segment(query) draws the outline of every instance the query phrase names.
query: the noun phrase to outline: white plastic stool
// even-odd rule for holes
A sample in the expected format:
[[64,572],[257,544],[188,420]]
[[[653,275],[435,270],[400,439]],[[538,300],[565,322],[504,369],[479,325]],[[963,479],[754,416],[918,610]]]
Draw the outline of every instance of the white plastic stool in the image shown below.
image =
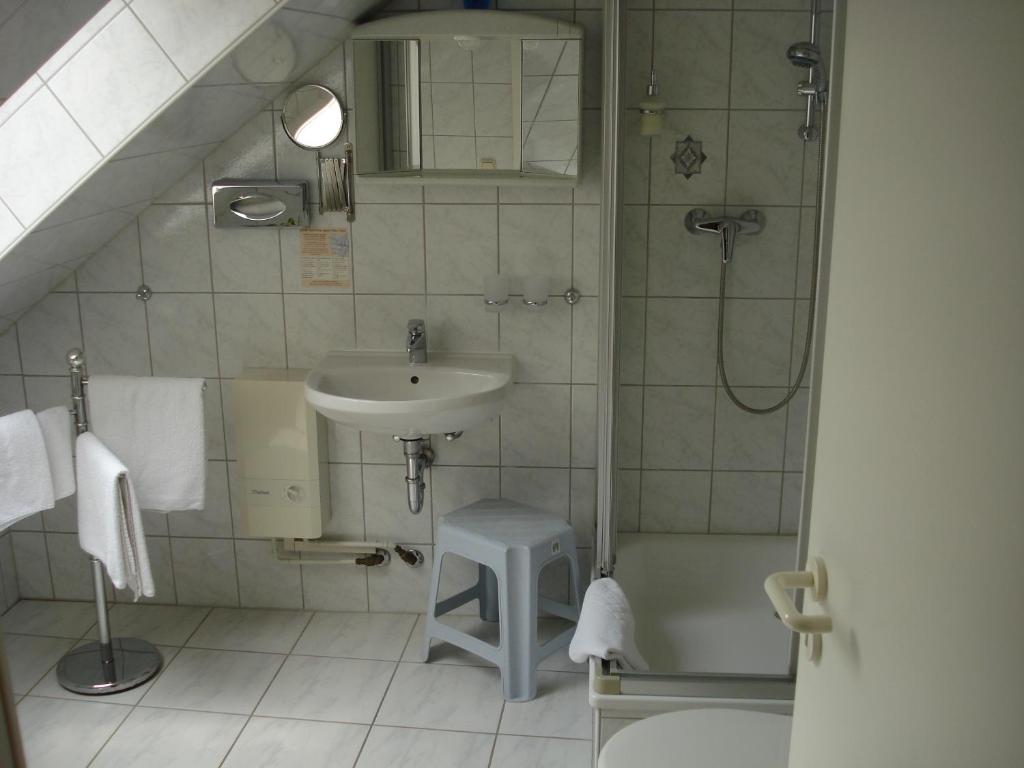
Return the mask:
[[[580,575],[573,529],[559,517],[505,499],[484,499],[445,515],[439,524],[424,635],[424,657],[428,662],[431,638],[436,638],[457,646],[495,664],[500,669],[504,698],[510,701],[526,701],[536,697],[536,667],[543,659],[569,644],[575,627],[570,627],[542,645],[537,640],[538,610],[576,622],[581,602]],[[474,599],[479,599],[481,619],[499,622],[499,646],[494,646],[439,621],[439,617]],[[478,584],[438,603],[442,559],[447,554],[454,554],[480,564]],[[538,596],[539,576],[545,565],[562,558],[569,560],[571,580],[570,605]]]

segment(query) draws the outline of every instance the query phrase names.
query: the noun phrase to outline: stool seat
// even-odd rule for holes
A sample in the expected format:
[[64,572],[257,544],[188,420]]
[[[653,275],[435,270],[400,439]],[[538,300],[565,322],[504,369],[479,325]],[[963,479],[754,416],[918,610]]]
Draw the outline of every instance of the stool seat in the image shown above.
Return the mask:
[[[525,701],[536,697],[536,668],[540,661],[570,643],[574,626],[543,644],[538,641],[537,624],[540,611],[577,622],[582,595],[574,532],[568,523],[557,516],[506,499],[484,499],[443,516],[438,529],[424,633],[423,657],[429,661],[431,639],[439,639],[464,649],[499,666],[505,699],[512,701]],[[439,621],[439,617],[475,599],[479,601],[480,618],[499,623],[499,644],[495,646]],[[478,563],[478,579],[475,585],[443,600],[438,601],[442,560],[450,553]],[[562,603],[539,596],[539,576],[544,567],[558,559],[567,559],[570,572],[570,604]]]
[[548,542],[572,528],[566,521],[554,515],[520,504],[502,499],[483,499],[471,505],[444,515],[438,527],[457,529],[464,534],[478,537],[486,542],[508,547],[531,547]]

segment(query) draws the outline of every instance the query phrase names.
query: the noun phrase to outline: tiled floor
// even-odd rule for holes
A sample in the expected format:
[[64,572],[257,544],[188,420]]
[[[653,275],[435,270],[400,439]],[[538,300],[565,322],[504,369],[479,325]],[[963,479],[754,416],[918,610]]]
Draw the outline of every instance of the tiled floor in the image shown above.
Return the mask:
[[[380,768],[409,763],[424,768],[589,768],[592,713],[587,703],[585,666],[571,664],[564,651],[546,660],[538,677],[539,697],[523,704],[503,701],[497,671],[477,658],[448,646],[434,646],[431,664],[422,663],[422,618],[414,615],[205,608],[117,604],[110,610],[114,635],[133,635],[157,644],[165,658],[165,668],[155,680],[133,691],[89,699],[66,692],[56,683],[54,665],[67,649],[94,636],[94,618],[91,604],[24,600],[3,616],[4,645],[18,698],[18,713],[31,768],[149,768],[177,766],[184,768]],[[453,623],[485,637],[494,628],[469,617],[453,617]]]

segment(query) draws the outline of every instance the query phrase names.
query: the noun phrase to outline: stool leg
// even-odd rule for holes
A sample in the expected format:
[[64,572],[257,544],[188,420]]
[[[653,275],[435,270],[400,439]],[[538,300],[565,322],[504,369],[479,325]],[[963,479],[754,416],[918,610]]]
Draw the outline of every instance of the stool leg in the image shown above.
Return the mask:
[[583,575],[580,571],[580,553],[575,546],[575,537],[570,541],[566,543],[566,552],[570,553],[568,557],[569,563],[569,600],[575,609],[575,613],[579,621],[580,615],[580,609],[583,604],[583,595],[584,591],[583,582]]
[[578,553],[574,550],[569,558],[571,582],[570,587],[570,600],[573,605],[577,619],[578,619],[582,603],[583,592],[582,587],[582,581],[578,559]]
[[538,604],[538,575],[527,556],[522,563],[510,552],[505,583],[500,585],[502,594],[506,596],[507,611],[501,616],[503,639],[506,649],[506,664],[502,672],[503,695],[507,701],[527,701],[536,697],[536,644]]
[[478,564],[479,614],[482,621],[495,622],[499,620],[498,585],[497,579],[493,571],[483,564]]
[[432,569],[431,584],[428,598],[427,611],[425,619],[422,649],[422,656],[424,663],[429,661],[433,625],[436,621],[435,612],[438,596],[442,561],[444,554],[444,550],[436,549]]

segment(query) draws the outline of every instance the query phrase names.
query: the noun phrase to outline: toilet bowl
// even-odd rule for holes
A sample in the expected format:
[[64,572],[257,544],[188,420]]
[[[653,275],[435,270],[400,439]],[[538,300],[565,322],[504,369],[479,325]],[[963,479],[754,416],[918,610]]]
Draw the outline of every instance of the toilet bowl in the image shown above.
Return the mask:
[[628,726],[611,737],[600,753],[597,768],[641,768],[669,766],[683,768],[785,768],[788,758],[792,717],[784,715],[733,709],[692,709],[652,716]]

